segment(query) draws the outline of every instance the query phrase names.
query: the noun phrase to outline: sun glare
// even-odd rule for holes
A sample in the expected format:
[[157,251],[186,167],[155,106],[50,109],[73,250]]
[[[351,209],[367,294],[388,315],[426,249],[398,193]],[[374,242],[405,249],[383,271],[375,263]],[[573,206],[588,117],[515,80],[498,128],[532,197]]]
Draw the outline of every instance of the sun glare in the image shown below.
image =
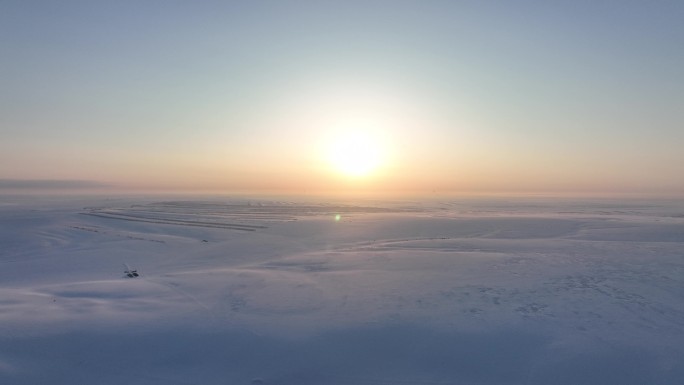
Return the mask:
[[333,167],[339,172],[345,175],[355,177],[360,177],[368,175],[377,169],[381,162],[381,157],[380,144],[370,134],[359,131],[354,132],[345,132],[333,140],[329,153],[329,159]]

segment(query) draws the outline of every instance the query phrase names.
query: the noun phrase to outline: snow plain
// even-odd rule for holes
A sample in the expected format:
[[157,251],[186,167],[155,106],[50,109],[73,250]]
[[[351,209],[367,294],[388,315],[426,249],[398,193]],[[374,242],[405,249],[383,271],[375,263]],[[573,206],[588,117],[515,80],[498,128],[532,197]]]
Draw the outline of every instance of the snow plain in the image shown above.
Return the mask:
[[[170,198],[166,197],[61,197],[0,195],[0,384],[256,384],[303,385],[430,384],[434,385],[675,384],[684,383],[684,202],[659,200],[481,199],[436,199],[421,201],[332,202],[321,199]],[[124,277],[124,263],[139,270],[140,278]]]

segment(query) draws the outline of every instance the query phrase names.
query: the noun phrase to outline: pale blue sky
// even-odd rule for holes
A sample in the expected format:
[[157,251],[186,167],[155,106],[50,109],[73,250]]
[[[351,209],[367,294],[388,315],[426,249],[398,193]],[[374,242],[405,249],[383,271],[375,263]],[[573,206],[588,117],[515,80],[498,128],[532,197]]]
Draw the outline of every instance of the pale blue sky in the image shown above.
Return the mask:
[[[308,190],[342,188],[481,191],[551,191],[684,192],[684,21],[683,1],[193,1],[5,1],[0,1],[0,179],[52,179],[93,180],[123,187],[214,190],[263,189]],[[372,121],[386,142],[385,166],[373,177],[352,181],[338,176],[324,163],[322,146],[346,119]]]

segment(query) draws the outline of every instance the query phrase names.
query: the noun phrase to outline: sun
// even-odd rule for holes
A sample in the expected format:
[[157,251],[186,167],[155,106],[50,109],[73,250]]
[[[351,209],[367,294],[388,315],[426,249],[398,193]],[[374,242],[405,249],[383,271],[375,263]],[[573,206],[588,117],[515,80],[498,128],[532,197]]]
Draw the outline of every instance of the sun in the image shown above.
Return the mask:
[[354,177],[362,177],[371,174],[380,166],[382,158],[381,150],[381,146],[377,139],[368,132],[360,131],[346,131],[337,135],[332,142],[329,149],[328,157],[331,164],[337,171],[347,176]]

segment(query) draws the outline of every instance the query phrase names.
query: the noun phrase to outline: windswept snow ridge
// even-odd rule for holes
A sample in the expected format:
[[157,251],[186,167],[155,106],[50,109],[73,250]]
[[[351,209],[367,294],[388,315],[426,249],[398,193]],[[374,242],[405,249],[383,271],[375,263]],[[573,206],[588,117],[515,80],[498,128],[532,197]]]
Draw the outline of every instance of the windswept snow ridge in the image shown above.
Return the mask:
[[331,214],[331,213],[342,214],[390,212],[393,210],[374,207],[364,207],[345,205],[306,205],[281,202],[267,202],[231,204],[214,202],[161,202],[142,205],[136,205],[126,208],[91,208],[81,214],[105,218],[150,223],[217,228],[247,231],[253,231],[268,227],[264,224],[253,223],[267,223],[297,220],[298,217]]

